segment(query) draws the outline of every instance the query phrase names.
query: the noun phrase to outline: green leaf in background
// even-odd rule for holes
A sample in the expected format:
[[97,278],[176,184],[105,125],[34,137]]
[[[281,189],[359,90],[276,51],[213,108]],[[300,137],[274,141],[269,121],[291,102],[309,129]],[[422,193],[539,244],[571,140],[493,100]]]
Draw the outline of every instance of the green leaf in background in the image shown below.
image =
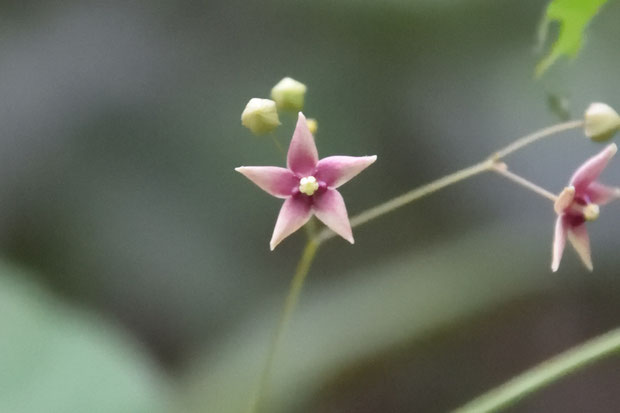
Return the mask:
[[26,274],[0,263],[0,384],[0,412],[23,413],[158,413],[167,407],[168,384],[156,368],[131,340],[105,321],[64,304],[29,280]]
[[541,25],[540,36],[540,43],[543,44],[546,40],[549,24],[553,21],[557,21],[560,25],[559,34],[548,55],[539,62],[536,68],[536,76],[540,78],[557,59],[563,55],[573,58],[577,55],[581,47],[585,30],[589,22],[598,12],[607,0],[552,0],[548,6],[546,12],[545,17]]

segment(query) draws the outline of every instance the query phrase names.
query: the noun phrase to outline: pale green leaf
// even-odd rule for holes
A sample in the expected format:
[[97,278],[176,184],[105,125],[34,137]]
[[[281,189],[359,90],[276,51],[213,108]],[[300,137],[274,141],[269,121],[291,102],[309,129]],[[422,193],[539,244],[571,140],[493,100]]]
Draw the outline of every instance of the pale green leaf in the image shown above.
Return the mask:
[[536,77],[541,76],[556,60],[562,56],[573,58],[578,54],[581,48],[586,29],[589,23],[607,1],[608,0],[552,0],[547,8],[545,16],[541,26],[541,45],[545,41],[550,23],[555,21],[560,24],[558,36],[549,53],[539,63],[536,68]]
[[0,326],[2,333],[0,340],[0,412],[24,413],[161,413],[168,407],[168,384],[154,364],[127,336],[104,320],[96,316],[67,305],[29,280],[27,274],[0,263]]

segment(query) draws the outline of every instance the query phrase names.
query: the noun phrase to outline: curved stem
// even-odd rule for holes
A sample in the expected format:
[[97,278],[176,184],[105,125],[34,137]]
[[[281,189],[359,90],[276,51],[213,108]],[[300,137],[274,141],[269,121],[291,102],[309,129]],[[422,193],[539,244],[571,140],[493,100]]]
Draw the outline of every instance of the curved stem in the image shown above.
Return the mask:
[[[548,127],[517,139],[509,145],[492,154],[488,159],[438,179],[420,187],[415,188],[403,194],[376,206],[366,210],[350,219],[351,227],[359,226],[403,206],[458,182],[492,169],[502,169],[496,167],[501,159],[528,145],[541,139],[566,130],[578,128],[583,126],[584,120],[573,120]],[[317,236],[316,240],[320,243],[332,238],[337,234],[325,227]],[[529,183],[536,187],[535,192],[542,194],[545,190],[539,191],[539,186]],[[520,178],[516,175],[508,173],[510,175]],[[530,185],[525,186],[533,190]],[[549,197],[550,193],[543,196]]]
[[[395,210],[414,201],[424,197],[446,187],[491,169],[496,162],[492,159],[488,159],[477,164],[460,170],[424,185],[413,189],[405,193],[379,205],[369,209],[355,216],[350,219],[351,227],[356,227]],[[316,238],[319,243],[323,242],[337,235],[328,228],[324,228],[317,236]]]
[[620,328],[616,328],[552,358],[525,372],[502,385],[486,393],[451,413],[483,413],[496,412],[503,408],[508,407],[527,396],[553,383],[558,380],[586,367],[603,358],[616,354],[620,354]]
[[251,400],[248,413],[258,412],[268,390],[271,373],[274,364],[275,356],[280,346],[283,336],[285,330],[298,301],[301,290],[317,251],[319,244],[315,241],[310,239],[305,246],[294,276],[291,282],[278,325],[272,339],[268,352],[267,358],[264,366],[255,392]]
[[512,143],[504,148],[494,153],[491,157],[497,160],[501,159],[514,152],[534,142],[562,131],[583,127],[584,123],[583,119],[570,121],[551,126],[522,137],[516,140]]

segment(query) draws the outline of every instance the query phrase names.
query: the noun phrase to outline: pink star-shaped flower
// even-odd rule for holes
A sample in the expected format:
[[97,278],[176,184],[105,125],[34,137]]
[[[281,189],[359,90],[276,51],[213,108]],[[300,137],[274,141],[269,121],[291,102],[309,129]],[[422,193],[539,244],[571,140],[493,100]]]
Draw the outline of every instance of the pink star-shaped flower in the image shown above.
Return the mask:
[[553,246],[552,271],[558,270],[567,238],[575,249],[585,266],[592,272],[593,267],[591,259],[590,243],[585,223],[597,219],[599,214],[599,205],[603,205],[620,197],[620,188],[609,187],[599,183],[597,179],[617,151],[617,145],[611,144],[598,154],[592,157],[579,167],[572,177],[569,184],[558,197],[554,207],[558,217],[556,222]]
[[270,244],[271,251],[284,239],[299,229],[314,215],[334,232],[353,244],[354,240],[344,201],[341,195],[336,189],[354,177],[376,160],[376,156],[353,157],[349,156],[332,156],[319,160],[314,138],[309,130],[304,115],[300,112],[295,130],[287,153],[287,168],[268,166],[243,166],[235,169],[272,196],[285,199],[278,217]]

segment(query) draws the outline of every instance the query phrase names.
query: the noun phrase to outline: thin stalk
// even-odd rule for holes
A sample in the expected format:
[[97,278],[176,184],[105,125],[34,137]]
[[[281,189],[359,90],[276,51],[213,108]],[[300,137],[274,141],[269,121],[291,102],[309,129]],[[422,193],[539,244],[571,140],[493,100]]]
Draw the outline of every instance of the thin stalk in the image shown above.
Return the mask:
[[269,135],[280,154],[286,158],[286,153],[284,149],[278,140],[275,134],[276,133],[271,132]]
[[[439,190],[491,169],[496,162],[492,159],[488,159],[477,164],[460,170],[424,185],[416,188],[379,205],[369,209],[355,216],[350,219],[351,227],[356,227],[395,210],[401,207],[433,193]],[[323,242],[335,236],[334,232],[325,227],[317,236],[318,243]]]
[[620,327],[594,338],[552,358],[527,371],[494,389],[486,393],[454,411],[451,413],[492,413],[513,405],[518,401],[539,390],[606,357],[616,354],[620,354]]
[[531,182],[520,176],[515,174],[508,170],[504,164],[495,165],[492,169],[497,173],[522,186],[552,201],[552,202],[556,202],[558,197],[554,194],[547,190]]
[[548,127],[519,138],[509,145],[502,149],[494,153],[491,157],[496,160],[501,159],[514,152],[530,144],[543,138],[548,137],[563,131],[582,127],[584,124],[584,120],[573,120]]
[[[451,185],[492,169],[497,169],[497,165],[501,165],[500,160],[507,156],[528,145],[544,138],[566,130],[578,128],[583,126],[584,120],[573,120],[548,127],[516,139],[514,142],[494,153],[487,159],[472,166],[465,168],[407,192],[383,203],[364,211],[350,219],[351,227],[359,226],[437,191]],[[336,234],[327,227],[317,234],[316,240],[320,243],[333,238]],[[551,194],[554,201],[556,196],[541,188],[537,187],[536,192],[546,197]],[[542,189],[542,193],[537,189]],[[509,174],[515,177],[517,175]]]
[[303,251],[294,276],[291,282],[288,294],[287,294],[279,322],[271,342],[267,358],[264,366],[255,392],[252,398],[248,409],[248,413],[258,412],[268,391],[269,384],[274,363],[275,357],[281,344],[282,338],[293,312],[296,307],[303,285],[316,254],[319,245],[316,241],[309,239]]

